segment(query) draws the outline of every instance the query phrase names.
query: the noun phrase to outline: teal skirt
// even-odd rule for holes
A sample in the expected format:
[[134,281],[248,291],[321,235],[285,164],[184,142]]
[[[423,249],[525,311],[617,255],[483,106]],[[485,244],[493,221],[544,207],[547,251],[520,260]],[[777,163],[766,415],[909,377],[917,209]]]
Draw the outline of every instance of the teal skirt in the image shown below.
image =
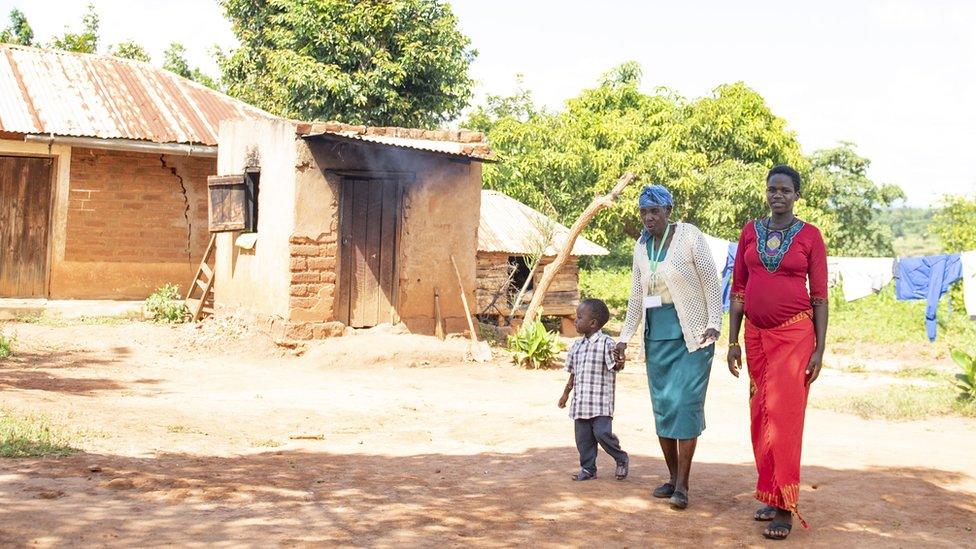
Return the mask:
[[645,339],[646,368],[657,434],[661,437],[676,439],[696,439],[705,428],[704,404],[714,352],[714,343],[689,354],[673,303],[661,307],[646,309]]

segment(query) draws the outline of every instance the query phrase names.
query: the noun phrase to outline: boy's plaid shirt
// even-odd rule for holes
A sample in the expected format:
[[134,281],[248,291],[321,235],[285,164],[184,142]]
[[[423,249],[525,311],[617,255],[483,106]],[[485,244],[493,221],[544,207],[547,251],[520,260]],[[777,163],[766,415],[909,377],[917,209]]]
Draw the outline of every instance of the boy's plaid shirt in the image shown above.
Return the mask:
[[576,419],[587,419],[599,416],[613,416],[614,410],[615,383],[614,358],[615,341],[601,331],[599,331],[587,338],[580,338],[571,346],[566,363],[566,370],[575,375],[572,399],[569,409],[569,417]]

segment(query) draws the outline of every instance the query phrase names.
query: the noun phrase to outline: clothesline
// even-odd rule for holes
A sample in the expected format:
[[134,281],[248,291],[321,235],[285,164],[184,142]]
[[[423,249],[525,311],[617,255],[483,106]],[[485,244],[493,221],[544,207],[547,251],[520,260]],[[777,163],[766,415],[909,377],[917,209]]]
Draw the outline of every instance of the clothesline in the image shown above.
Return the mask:
[[[828,256],[828,279],[831,286],[841,285],[846,302],[850,302],[878,293],[894,279],[896,280],[896,298],[900,300],[926,300],[925,326],[930,341],[934,341],[936,336],[936,314],[939,301],[954,283],[963,280],[964,301],[967,315],[976,318],[976,250],[968,252],[917,257],[900,257],[876,258]],[[730,305],[731,274],[734,266],[737,243],[705,235],[719,275],[723,284],[723,301],[726,312]]]

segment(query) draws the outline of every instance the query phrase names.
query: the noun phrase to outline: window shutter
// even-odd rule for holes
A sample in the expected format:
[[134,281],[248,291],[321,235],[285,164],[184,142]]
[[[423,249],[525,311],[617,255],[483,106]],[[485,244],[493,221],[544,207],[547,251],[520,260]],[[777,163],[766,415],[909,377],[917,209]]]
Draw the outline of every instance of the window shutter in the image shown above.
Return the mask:
[[246,188],[244,174],[239,175],[217,176],[208,176],[209,209],[209,232],[243,231],[246,226],[245,213],[247,209],[246,198]]

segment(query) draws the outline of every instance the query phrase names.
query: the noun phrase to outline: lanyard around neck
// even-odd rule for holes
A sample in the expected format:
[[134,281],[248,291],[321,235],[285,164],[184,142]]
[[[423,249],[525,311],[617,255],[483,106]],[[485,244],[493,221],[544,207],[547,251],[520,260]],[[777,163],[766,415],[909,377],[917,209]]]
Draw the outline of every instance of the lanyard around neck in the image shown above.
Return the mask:
[[669,223],[661,239],[659,247],[655,250],[653,236],[650,241],[651,245],[650,267],[652,275],[656,275],[657,270],[662,258],[664,250],[664,245],[670,233],[671,226]]

